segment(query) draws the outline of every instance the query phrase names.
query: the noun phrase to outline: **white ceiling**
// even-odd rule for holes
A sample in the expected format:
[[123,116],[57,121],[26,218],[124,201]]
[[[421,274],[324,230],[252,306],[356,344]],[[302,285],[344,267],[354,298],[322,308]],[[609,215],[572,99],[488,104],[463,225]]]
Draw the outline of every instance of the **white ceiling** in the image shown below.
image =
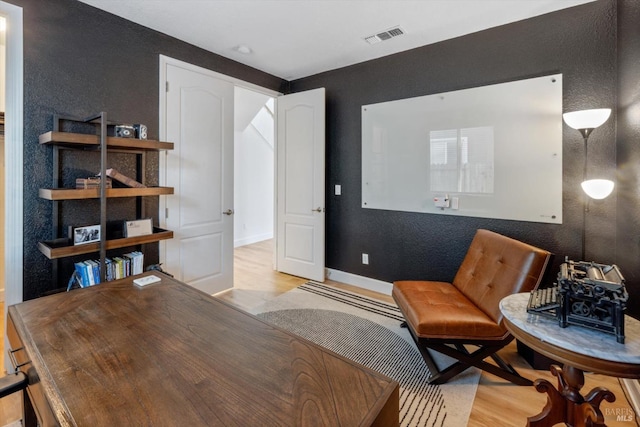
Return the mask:
[[[291,80],[350,65],[535,16],[589,2],[595,0],[79,0],[83,2],[228,58],[285,79]],[[363,38],[399,25],[407,34],[370,46]],[[234,50],[240,45],[250,46],[252,53],[247,55]]]

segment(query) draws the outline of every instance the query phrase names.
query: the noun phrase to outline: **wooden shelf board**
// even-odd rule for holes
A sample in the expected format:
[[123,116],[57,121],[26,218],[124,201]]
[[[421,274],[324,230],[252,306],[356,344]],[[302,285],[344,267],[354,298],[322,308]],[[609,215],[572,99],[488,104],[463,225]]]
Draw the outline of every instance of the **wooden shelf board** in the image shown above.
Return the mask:
[[[39,242],[38,247],[41,252],[50,259],[55,259],[97,252],[100,250],[100,242],[77,245],[73,245],[69,239],[64,238],[49,241]],[[142,244],[151,243],[173,238],[173,232],[171,231],[154,227],[154,233],[149,235],[126,238],[107,240],[105,244],[107,250],[114,249]]]
[[[60,145],[79,148],[88,147],[98,148],[100,145],[100,137],[97,135],[49,131],[39,136],[39,143],[45,145]],[[174,143],[132,138],[107,137],[107,147],[110,148],[157,151],[164,150],[172,150],[174,147]]]
[[[66,200],[91,199],[100,197],[99,188],[91,189],[78,189],[62,188],[52,189],[40,188],[38,197],[49,200]],[[115,188],[107,189],[107,198],[116,198],[129,197],[146,196],[169,195],[174,194],[174,189],[171,187],[148,187],[144,188]]]

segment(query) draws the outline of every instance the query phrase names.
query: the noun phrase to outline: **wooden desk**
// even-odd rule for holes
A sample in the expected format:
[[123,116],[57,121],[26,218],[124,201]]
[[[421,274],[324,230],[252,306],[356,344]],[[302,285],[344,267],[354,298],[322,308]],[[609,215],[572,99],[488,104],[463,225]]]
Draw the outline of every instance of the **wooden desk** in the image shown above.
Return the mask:
[[557,320],[536,314],[529,314],[526,310],[530,293],[522,293],[506,297],[500,303],[500,308],[504,316],[505,325],[514,337],[537,352],[564,364],[562,368],[552,364],[551,373],[559,379],[557,389],[547,381],[539,379],[534,384],[537,390],[548,394],[547,403],[540,414],[529,418],[527,426],[534,427],[550,427],[563,422],[571,427],[594,426],[605,426],[604,419],[599,407],[602,400],[615,401],[614,393],[599,386],[584,396],[579,392],[584,384],[584,371],[625,378],[640,378],[640,321],[625,315],[625,344],[618,343],[613,335],[583,327],[572,325],[561,329]]
[[140,289],[127,279],[29,301],[9,307],[8,338],[13,349],[25,348],[13,354],[17,362],[32,361],[20,368],[40,377],[26,389],[42,426],[119,426],[136,425],[159,426],[255,426],[260,425],[283,426],[323,425],[328,426],[399,426],[399,388],[396,382],[292,334],[270,325],[225,303],[157,272],[163,281]]

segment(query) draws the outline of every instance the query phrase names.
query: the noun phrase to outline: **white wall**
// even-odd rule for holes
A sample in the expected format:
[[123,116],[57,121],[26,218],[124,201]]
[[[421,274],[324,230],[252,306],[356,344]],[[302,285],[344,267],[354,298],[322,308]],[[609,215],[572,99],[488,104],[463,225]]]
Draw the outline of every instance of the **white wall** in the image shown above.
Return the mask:
[[234,181],[234,246],[237,247],[273,238],[274,208],[274,124],[273,115],[265,105],[274,103],[271,97],[236,87],[235,102]]

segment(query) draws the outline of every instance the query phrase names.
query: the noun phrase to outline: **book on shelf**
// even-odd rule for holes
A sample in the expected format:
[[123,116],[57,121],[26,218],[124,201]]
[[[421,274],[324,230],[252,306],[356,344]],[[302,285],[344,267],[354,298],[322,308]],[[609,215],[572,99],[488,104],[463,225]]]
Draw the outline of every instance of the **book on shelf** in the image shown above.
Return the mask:
[[114,276],[116,280],[125,277],[124,274],[124,259],[121,257],[115,257],[113,258],[114,270]]
[[106,175],[122,183],[129,187],[140,188],[146,188],[146,185],[143,184],[121,173],[115,169],[111,168],[106,170]]
[[90,286],[90,282],[88,274],[87,265],[83,262],[77,262],[74,264],[75,268],[75,272],[79,275],[80,281],[80,283],[79,283],[82,288]]
[[94,260],[88,260],[84,262],[86,263],[91,271],[91,273],[90,277],[93,283],[91,284],[94,285],[99,284],[101,280],[100,279],[100,263]]
[[78,271],[74,270],[68,282],[67,291],[67,292],[76,286],[76,285],[82,289],[83,285],[81,277]]
[[[137,275],[143,273],[144,269],[144,254],[139,251],[134,251],[115,257],[105,259],[105,280],[110,281],[125,278],[132,275]],[[100,274],[100,264],[99,260],[87,260],[74,263],[75,269],[68,283],[67,291],[77,285],[81,288],[98,285],[101,281]]]
[[[76,178],[76,189],[86,189],[99,188],[101,183],[100,177],[91,177],[87,178]],[[105,188],[112,188],[112,182],[111,178],[107,178],[105,182]]]

